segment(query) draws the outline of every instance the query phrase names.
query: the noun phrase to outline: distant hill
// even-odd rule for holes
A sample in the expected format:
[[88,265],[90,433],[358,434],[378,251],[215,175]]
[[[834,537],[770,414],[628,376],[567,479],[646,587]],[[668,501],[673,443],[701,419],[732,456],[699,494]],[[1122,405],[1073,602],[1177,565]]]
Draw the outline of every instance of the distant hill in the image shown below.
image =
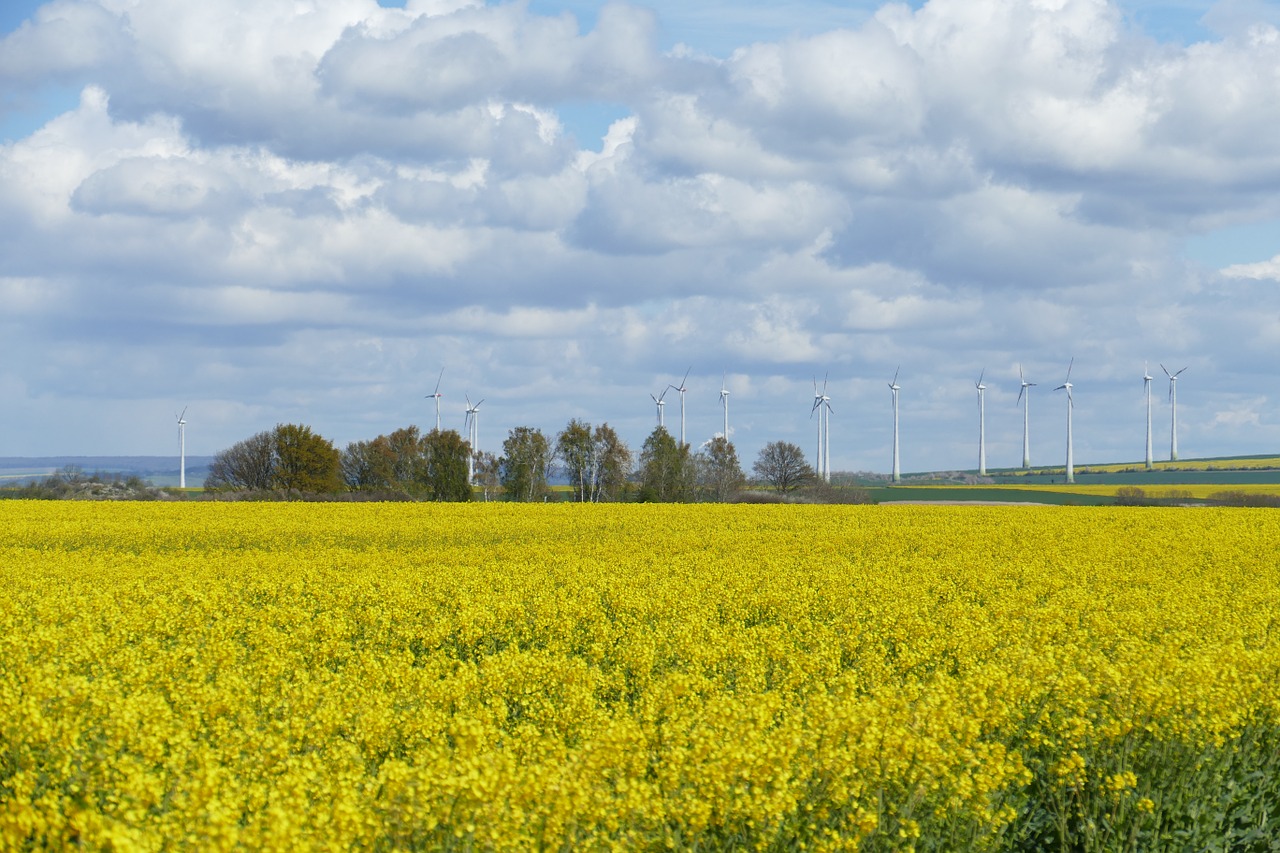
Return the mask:
[[[158,486],[177,485],[179,477],[179,457],[175,456],[61,456],[39,457],[0,457],[0,483],[18,483],[41,479],[69,467],[77,468],[87,474],[98,473],[137,476]],[[187,456],[186,461],[186,477],[188,486],[202,485],[214,456]]]

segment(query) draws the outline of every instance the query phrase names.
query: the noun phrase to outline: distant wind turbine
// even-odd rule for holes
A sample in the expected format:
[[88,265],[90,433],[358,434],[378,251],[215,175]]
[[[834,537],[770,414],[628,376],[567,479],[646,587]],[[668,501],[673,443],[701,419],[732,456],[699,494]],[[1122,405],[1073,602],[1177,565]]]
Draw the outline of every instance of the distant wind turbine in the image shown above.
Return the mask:
[[723,411],[723,435],[727,443],[729,439],[728,401],[730,393],[726,387],[726,382],[727,374],[722,374],[722,387],[720,391],[720,399]]
[[975,385],[978,395],[980,421],[979,438],[979,476],[986,476],[985,422],[985,393],[986,387],[982,382],[985,372],[985,368],[981,371],[979,379]]
[[685,384],[691,368],[691,366],[687,371],[679,386],[672,385],[668,388],[672,388],[680,392],[681,404],[681,418],[680,441],[681,446],[686,445],[685,428],[685,393],[687,389]]
[[817,412],[818,416],[818,436],[817,467],[819,476],[826,482],[830,482],[830,465],[829,416],[832,410],[829,397],[826,392],[827,386],[827,377],[824,377],[824,383],[821,391],[818,390],[815,376],[814,381],[815,399],[810,413]]
[[892,393],[893,405],[893,439],[892,462],[892,483],[901,483],[899,456],[899,423],[898,394],[900,387],[897,383],[900,367],[895,372],[894,380],[888,385]]
[[1145,469],[1153,470],[1152,421],[1151,392],[1151,385],[1153,378],[1149,373],[1149,364],[1144,363],[1144,387],[1146,407],[1145,467]]
[[663,416],[665,403],[663,399],[669,387],[663,390],[660,395],[656,396],[651,393],[650,396],[656,402],[657,420],[657,425],[664,428],[664,418]]
[[187,422],[185,420],[185,412],[188,407],[184,407],[181,414],[177,415],[177,424],[179,429],[180,445],[180,477],[179,488],[186,489],[185,476],[185,426]]
[[469,452],[468,457],[468,484],[470,485],[474,476],[474,462],[478,452],[478,408],[484,402],[483,398],[472,406],[467,395],[466,424],[468,431]]
[[443,395],[439,392],[440,382],[441,382],[444,368],[442,366],[435,389],[432,395],[427,395],[427,398],[434,398],[436,411],[436,431],[439,432],[441,427],[440,412],[440,400]]
[[1171,436],[1171,461],[1176,461],[1178,457],[1177,430],[1177,410],[1176,383],[1179,375],[1187,369],[1187,366],[1171,374],[1161,363],[1161,368],[1169,378],[1169,399],[1171,403],[1172,413]]
[[1023,402],[1024,414],[1024,432],[1022,468],[1030,469],[1029,436],[1029,388],[1037,384],[1026,381],[1021,364],[1019,364],[1020,381],[1021,385],[1018,402]]
[[1073,456],[1072,419],[1073,408],[1072,383],[1070,383],[1070,375],[1074,360],[1072,356],[1068,369],[1066,379],[1063,384],[1053,390],[1065,390],[1068,402],[1067,411],[1067,436],[1066,459],[1066,483],[1074,483]]

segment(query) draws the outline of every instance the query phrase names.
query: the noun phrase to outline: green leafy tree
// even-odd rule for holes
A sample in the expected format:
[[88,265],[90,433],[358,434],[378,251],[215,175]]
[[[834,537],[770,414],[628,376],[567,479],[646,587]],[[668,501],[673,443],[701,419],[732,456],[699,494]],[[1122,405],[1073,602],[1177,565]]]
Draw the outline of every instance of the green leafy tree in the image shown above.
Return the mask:
[[815,476],[814,471],[805,459],[803,451],[795,444],[782,441],[774,441],[762,448],[753,469],[756,475],[781,493],[786,494],[813,480]]
[[606,423],[594,428],[588,423],[574,418],[557,437],[556,453],[573,488],[574,499],[583,502],[596,502],[604,500],[617,500],[626,490],[632,465],[632,453],[613,428]]
[[487,501],[495,499],[501,486],[500,473],[500,460],[491,452],[483,451],[475,454],[474,469],[475,482],[481,489],[483,500]]
[[722,436],[715,436],[696,457],[699,489],[709,500],[725,502],[744,487],[745,479],[734,444]]
[[592,440],[596,474],[593,501],[616,501],[624,496],[629,485],[629,479],[633,466],[633,454],[611,426],[605,423],[593,429]]
[[375,439],[349,443],[341,454],[340,465],[343,482],[351,491],[384,491],[393,489],[393,471],[394,465],[389,444],[382,435]]
[[558,435],[555,452],[572,487],[575,500],[581,502],[593,500],[596,474],[595,468],[596,462],[590,424],[578,419],[572,419],[563,431]]
[[421,494],[429,489],[426,480],[426,463],[427,447],[425,439],[416,426],[410,425],[379,437],[378,441],[389,463],[390,471],[390,481],[392,486],[411,494]]
[[501,483],[509,499],[523,502],[543,500],[548,492],[547,476],[553,453],[547,437],[538,429],[522,426],[511,429],[502,449],[502,456],[499,461],[499,474]]
[[640,501],[671,502],[688,501],[692,496],[696,478],[696,472],[688,444],[681,445],[660,425],[647,438],[641,450],[639,464],[640,488],[638,497]]
[[458,432],[453,430],[433,430],[424,437],[425,456],[424,469],[425,496],[434,501],[468,501],[472,499],[472,489],[468,477],[467,462],[472,449]]
[[339,491],[342,487],[340,461],[340,455],[330,441],[315,433],[307,425],[281,424],[276,427],[273,434],[275,446],[275,463],[272,474],[272,487],[281,490],[308,493],[327,493]]

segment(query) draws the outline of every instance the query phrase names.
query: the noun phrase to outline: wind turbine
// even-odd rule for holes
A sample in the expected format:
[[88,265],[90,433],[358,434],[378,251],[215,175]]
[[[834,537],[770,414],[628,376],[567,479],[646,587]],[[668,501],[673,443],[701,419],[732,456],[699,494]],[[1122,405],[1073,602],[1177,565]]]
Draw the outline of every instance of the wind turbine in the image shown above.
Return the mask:
[[1066,379],[1063,384],[1053,390],[1066,390],[1068,403],[1067,414],[1066,479],[1067,483],[1074,483],[1073,458],[1072,423],[1073,401],[1072,390],[1073,386],[1070,382],[1070,375],[1074,360],[1072,356],[1068,369]]
[[1171,403],[1172,409],[1171,442],[1171,453],[1170,457],[1171,461],[1176,461],[1178,457],[1177,432],[1177,415],[1176,384],[1178,376],[1188,368],[1186,366],[1172,374],[1161,364],[1161,368],[1169,378],[1170,382],[1169,389],[1169,399]]
[[179,429],[180,445],[180,477],[179,488],[186,489],[185,478],[185,426],[187,422],[185,420],[185,412],[188,407],[184,407],[181,414],[177,415],[177,424]]
[[1018,402],[1022,402],[1025,395],[1026,401],[1023,405],[1024,409],[1024,430],[1023,453],[1022,467],[1025,469],[1030,469],[1029,438],[1029,393],[1028,388],[1033,386],[1037,383],[1031,383],[1026,381],[1021,364],[1019,364],[1020,381],[1021,385]]
[[726,380],[727,374],[722,374],[722,387],[720,391],[720,399],[723,411],[723,435],[726,442],[728,442],[729,438],[728,405],[730,392],[726,388]]
[[817,387],[815,376],[814,381],[815,398],[811,412],[818,412],[818,448],[817,459],[819,476],[826,482],[830,482],[829,439],[829,416],[832,410],[829,397],[826,393],[828,377],[824,377],[824,384],[820,393]]
[[1145,467],[1148,471],[1153,469],[1152,428],[1151,385],[1153,378],[1149,373],[1149,364],[1144,363],[1144,386],[1146,406],[1146,429],[1145,452]]
[[978,395],[980,420],[979,441],[979,476],[986,476],[985,428],[985,393],[986,387],[982,382],[985,372],[985,368],[981,371],[979,379],[975,385]]
[[894,380],[889,385],[893,400],[893,441],[892,464],[892,483],[901,483],[899,456],[899,424],[898,393],[900,389],[897,380],[900,368],[895,370]]
[[664,419],[663,415],[665,403],[663,399],[667,390],[669,390],[670,385],[667,389],[663,389],[660,395],[654,396],[651,392],[650,396],[656,402],[657,420],[658,427],[664,427]]
[[472,406],[467,395],[466,423],[468,430],[469,453],[468,458],[468,485],[472,482],[474,474],[474,461],[478,452],[478,408],[484,402],[483,398]]
[[434,398],[436,410],[436,431],[439,432],[441,427],[440,414],[440,400],[443,395],[439,392],[439,388],[443,373],[443,368],[442,366],[433,395],[427,395],[427,398]]
[[673,388],[680,393],[681,401],[681,419],[680,442],[681,446],[686,445],[685,434],[685,393],[687,389],[685,383],[691,370],[691,366],[687,371],[679,386],[670,385],[669,388]]

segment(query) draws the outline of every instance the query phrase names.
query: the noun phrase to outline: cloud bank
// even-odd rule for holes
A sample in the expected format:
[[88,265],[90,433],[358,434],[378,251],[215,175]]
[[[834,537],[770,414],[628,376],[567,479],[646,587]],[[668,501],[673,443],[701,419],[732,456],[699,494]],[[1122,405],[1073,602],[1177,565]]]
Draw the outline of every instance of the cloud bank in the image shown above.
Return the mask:
[[[719,380],[728,373],[734,436],[745,461],[773,438],[812,444],[811,381],[829,374],[835,468],[886,470],[890,427],[888,380],[900,366],[905,470],[976,467],[976,376],[986,368],[989,466],[1020,462],[1019,364],[1033,380],[1034,463],[1062,456],[1061,401],[1049,396],[1075,357],[1077,461],[1140,458],[1143,361],[1192,364],[1179,389],[1182,456],[1264,452],[1280,448],[1274,369],[1280,349],[1280,240],[1220,271],[1186,259],[1184,241],[1233,224],[1280,219],[1280,39],[1277,22],[1243,4],[1218,5],[1216,39],[1183,45],[1150,38],[1116,5],[1100,0],[932,0],[919,8],[887,3],[856,26],[744,43],[725,57],[660,47],[660,14],[627,3],[605,6],[588,29],[570,13],[538,14],[522,3],[414,2],[393,10],[366,0],[167,3],[156,0],[54,0],[0,41],[0,105],[45,86],[79,88],[79,105],[0,147],[0,387],[10,412],[0,433],[7,455],[170,452],[168,411],[189,405],[188,448],[209,453],[277,422],[304,421],[340,444],[434,417],[425,398],[443,366],[446,420],[462,421],[464,394],[488,399],[483,447],[496,450],[509,427],[527,424],[555,431],[572,416],[613,423],[637,448],[654,422],[650,395],[692,368],[687,418],[695,444],[720,429]],[[565,121],[583,110],[622,113],[592,133]]]

